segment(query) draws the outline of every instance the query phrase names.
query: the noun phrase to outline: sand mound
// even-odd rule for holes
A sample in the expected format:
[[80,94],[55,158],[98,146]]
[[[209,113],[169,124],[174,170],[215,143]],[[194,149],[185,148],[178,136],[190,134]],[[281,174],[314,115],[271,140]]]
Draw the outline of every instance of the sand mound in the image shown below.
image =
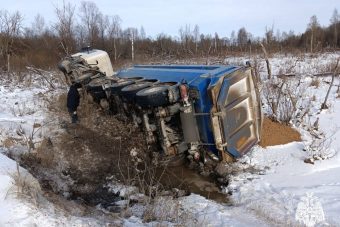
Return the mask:
[[277,122],[273,122],[273,121],[266,117],[264,119],[262,133],[262,138],[259,144],[260,146],[264,147],[283,144],[286,144],[290,142],[297,141],[301,141],[301,137],[299,133],[294,129],[286,125],[281,124]]

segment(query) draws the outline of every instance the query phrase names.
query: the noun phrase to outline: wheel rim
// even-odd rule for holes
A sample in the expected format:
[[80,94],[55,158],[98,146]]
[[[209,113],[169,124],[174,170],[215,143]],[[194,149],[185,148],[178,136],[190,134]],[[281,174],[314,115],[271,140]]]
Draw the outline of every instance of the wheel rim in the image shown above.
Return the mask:
[[104,79],[102,78],[97,78],[95,79],[94,79],[89,82],[89,86],[101,86],[102,82],[103,84]]
[[147,88],[145,87],[152,85],[148,83],[140,83],[136,84],[130,85],[122,89],[124,90],[121,91],[132,91],[140,89],[144,87]]
[[143,94],[148,95],[152,93],[156,93],[162,91],[164,91],[164,88],[167,88],[164,86],[159,86],[157,87],[152,87],[144,90],[143,93]]
[[114,84],[111,85],[112,88],[119,87],[131,84],[132,83],[134,82],[132,81],[127,80],[127,81],[118,82]]

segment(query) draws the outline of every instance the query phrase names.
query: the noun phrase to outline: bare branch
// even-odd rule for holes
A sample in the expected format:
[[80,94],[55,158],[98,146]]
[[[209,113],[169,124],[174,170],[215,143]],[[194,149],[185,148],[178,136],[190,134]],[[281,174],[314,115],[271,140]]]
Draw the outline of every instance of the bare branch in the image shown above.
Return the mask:
[[268,54],[263,44],[261,43],[260,43],[262,50],[264,53],[266,63],[268,75],[268,79],[270,79],[272,76],[271,69],[269,61]]
[[326,109],[328,108],[326,102],[327,104],[327,102],[329,95],[331,89],[333,85],[335,77],[338,73],[338,67],[340,59],[340,58],[338,58],[336,64],[336,66],[334,68],[331,82],[328,90],[324,101],[321,106],[321,110]]

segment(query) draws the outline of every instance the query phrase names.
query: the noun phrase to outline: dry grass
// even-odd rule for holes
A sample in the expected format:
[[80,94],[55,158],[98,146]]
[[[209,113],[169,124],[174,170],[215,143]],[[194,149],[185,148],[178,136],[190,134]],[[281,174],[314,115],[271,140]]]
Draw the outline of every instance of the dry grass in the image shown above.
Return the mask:
[[36,149],[36,144],[38,144],[42,141],[37,141],[37,137],[41,138],[42,136],[42,128],[52,122],[46,122],[48,123],[41,124],[34,122],[32,126],[32,130],[29,132],[26,131],[22,126],[22,125],[19,126],[16,131],[16,134],[20,136],[25,143],[26,144],[28,153]]
[[168,196],[164,196],[160,197],[154,198],[154,202],[147,205],[142,217],[144,222],[148,223],[154,221],[158,223],[156,226],[169,226],[169,222],[176,226],[180,227],[191,226],[207,226],[211,225],[211,221],[207,217],[207,213],[203,212],[197,216],[197,214],[185,209],[182,204],[181,201]]
[[66,93],[62,93],[62,95],[61,93],[57,99],[53,99],[49,101],[49,107],[48,105],[49,110],[56,111],[65,111],[66,109],[67,95]]
[[17,198],[23,199],[27,199],[28,201],[33,203],[34,205],[39,206],[39,198],[42,193],[41,188],[39,183],[32,175],[28,173],[24,173],[20,172],[20,168],[18,163],[17,162],[17,167],[15,172],[8,173],[8,175],[12,178],[13,182],[13,186],[7,191],[7,196],[13,195]]
[[2,145],[6,148],[9,148],[15,145],[16,141],[15,139],[11,137],[6,137],[8,138],[5,138],[3,142],[2,141]]
[[156,221],[167,221],[175,223],[179,223],[180,214],[182,207],[180,203],[176,200],[171,197],[156,197],[153,202],[147,205],[145,210],[143,214],[143,219],[145,222]]
[[314,129],[311,128],[309,132],[312,137],[311,140],[307,141],[304,142],[304,149],[307,154],[307,158],[304,161],[307,163],[314,164],[315,160],[322,160],[329,159],[333,157],[337,154],[337,151],[331,148],[331,144],[333,140],[333,138],[332,138],[335,133],[334,132],[332,136],[327,137],[321,132],[314,128]]
[[310,86],[315,86],[313,87],[319,88],[320,84],[320,79],[316,77],[314,78],[313,78],[310,84]]
[[43,167],[50,167],[56,165],[55,156],[55,152],[53,152],[53,145],[50,138],[46,137],[47,138],[44,138],[40,144],[40,145],[36,150],[36,157],[42,162],[40,162]]

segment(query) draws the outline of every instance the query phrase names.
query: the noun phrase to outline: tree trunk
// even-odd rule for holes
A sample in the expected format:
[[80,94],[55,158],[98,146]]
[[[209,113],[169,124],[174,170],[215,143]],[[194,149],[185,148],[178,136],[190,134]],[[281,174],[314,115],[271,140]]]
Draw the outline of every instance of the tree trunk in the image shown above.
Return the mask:
[[313,51],[313,37],[314,39],[313,34],[313,29],[311,32],[311,36],[310,49],[311,54]]
[[132,61],[134,61],[134,39],[132,36],[131,45],[131,53]]
[[116,63],[117,60],[117,54],[116,41],[114,37],[113,41],[114,51],[114,59]]
[[251,74],[254,81],[255,83],[256,88],[258,83],[258,78],[255,71],[254,67],[251,65],[250,61],[247,61],[246,64],[249,68],[250,66],[251,72]]
[[9,74],[10,70],[10,55],[11,54],[7,53],[7,71]]
[[335,24],[334,27],[335,27],[334,34],[334,48],[337,48],[337,41],[338,37],[337,28],[337,24]]
[[268,56],[267,52],[263,44],[261,42],[260,44],[261,46],[265,56],[265,58],[267,69],[268,75],[268,79],[271,79],[272,73],[271,74],[271,69]]
[[332,79],[328,90],[324,101],[321,106],[321,110],[326,109],[328,108],[326,102],[327,104],[328,97],[334,82],[334,79],[337,73],[338,66],[340,58],[338,58],[337,61],[336,65],[333,71]]
[[337,88],[337,92],[339,99],[340,97],[340,76],[338,76],[338,80],[339,82]]

